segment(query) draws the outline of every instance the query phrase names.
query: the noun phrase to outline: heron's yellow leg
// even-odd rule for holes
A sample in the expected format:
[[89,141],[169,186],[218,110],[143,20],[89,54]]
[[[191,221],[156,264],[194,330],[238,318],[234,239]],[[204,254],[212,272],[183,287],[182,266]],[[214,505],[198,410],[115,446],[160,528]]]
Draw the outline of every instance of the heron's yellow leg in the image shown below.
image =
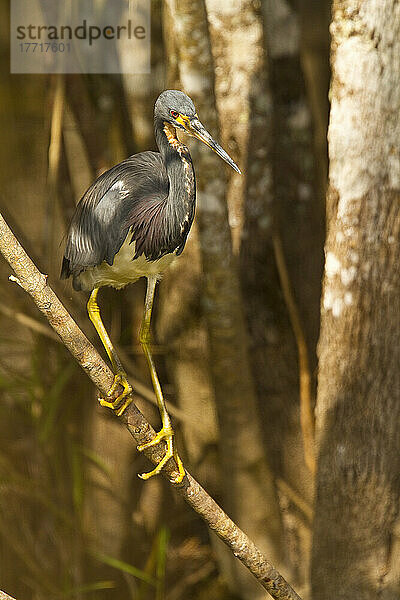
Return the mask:
[[140,341],[147,360],[162,422],[162,428],[151,441],[138,447],[139,452],[156,445],[164,441],[166,442],[166,452],[163,458],[151,472],[140,475],[141,478],[146,480],[155,475],[159,474],[162,469],[171,458],[174,458],[178,468],[179,473],[175,480],[176,483],[180,483],[186,474],[181,460],[176,451],[173,440],[174,434],[171,423],[170,417],[167,411],[161,387],[156,370],[150,347],[150,323],[156,283],[156,277],[149,277],[147,281],[147,287],[144,314],[140,332]]
[[106,396],[111,397],[119,386],[123,386],[123,392],[114,401],[108,401],[104,399],[100,399],[100,404],[115,411],[117,416],[122,415],[125,410],[133,400],[129,396],[132,390],[120,360],[115,350],[110,338],[102,321],[99,307],[97,303],[97,297],[99,288],[95,288],[91,294],[87,304],[88,315],[96,330],[110,359],[114,372],[114,381]]

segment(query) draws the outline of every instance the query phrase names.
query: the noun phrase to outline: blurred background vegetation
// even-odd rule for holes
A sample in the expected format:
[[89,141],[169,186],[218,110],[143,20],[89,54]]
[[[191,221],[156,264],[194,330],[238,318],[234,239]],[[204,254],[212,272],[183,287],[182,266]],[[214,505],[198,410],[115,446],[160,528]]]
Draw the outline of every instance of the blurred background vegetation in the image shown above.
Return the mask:
[[[310,379],[304,391],[313,410],[324,236],[324,200],[327,165],[326,134],[328,115],[330,1],[322,0],[151,1],[151,73],[147,75],[9,75],[9,2],[0,0],[0,135],[0,208],[18,238],[97,348],[101,346],[85,314],[85,298],[58,279],[66,229],[80,196],[99,173],[133,153],[156,148],[151,124],[155,98],[165,88],[182,89],[193,98],[201,119],[239,165],[244,175],[240,179],[208,151],[191,145],[198,183],[199,201],[196,222],[182,258],[158,287],[153,328],[158,368],[177,432],[177,444],[187,466],[307,599],[312,513],[313,459],[305,460],[300,419],[299,372]],[[19,600],[54,598],[158,600],[260,598],[264,596],[196,516],[172,492],[162,478],[141,482],[136,474],[149,468],[145,458],[137,453],[129,435],[107,411],[98,406],[94,389],[18,287],[8,281],[9,269],[0,263],[0,587]],[[105,318],[138,394],[138,404],[154,425],[158,422],[146,366],[137,341],[143,303],[144,281],[119,292],[103,289],[100,296]],[[216,207],[206,203],[210,192],[216,197]]]

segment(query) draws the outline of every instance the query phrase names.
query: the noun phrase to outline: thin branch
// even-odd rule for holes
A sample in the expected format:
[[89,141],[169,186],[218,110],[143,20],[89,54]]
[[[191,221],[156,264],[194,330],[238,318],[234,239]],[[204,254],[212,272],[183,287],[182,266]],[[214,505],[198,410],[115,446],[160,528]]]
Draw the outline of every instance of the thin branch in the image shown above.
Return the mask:
[[303,441],[305,461],[312,474],[315,474],[316,469],[315,452],[314,448],[315,426],[312,404],[311,380],[308,351],[307,344],[298,308],[296,303],[287,268],[281,241],[280,235],[276,232],[273,236],[273,243],[276,262],[278,272],[286,305],[288,310],[290,320],[296,341],[298,351],[299,371],[300,418]]
[[54,223],[57,205],[57,186],[59,175],[62,150],[62,136],[63,120],[65,97],[65,82],[64,75],[60,73],[55,76],[55,86],[53,104],[51,118],[48,157],[48,164],[46,194],[46,219],[44,224],[43,239],[43,244],[45,251],[45,255],[51,253],[54,246],[54,234],[55,230]]
[[293,503],[293,505],[299,509],[303,516],[303,524],[310,530],[310,525],[313,521],[313,507],[296,491],[285,480],[278,478],[276,482],[278,488],[282,494],[286,495],[289,500]]
[[[46,317],[67,348],[91,379],[102,395],[106,395],[113,382],[113,374],[92,345],[71,317],[53,291],[47,284],[47,277],[38,271],[17,240],[0,214],[0,251],[16,274],[19,284],[32,298],[39,309]],[[252,541],[245,535],[188,472],[181,484],[171,483],[184,500],[188,503],[214,532],[223,540],[233,553],[248,569],[270,595],[277,600],[301,600],[298,595],[261,553]],[[155,436],[155,432],[133,402],[119,419],[125,424],[138,445],[150,441]],[[145,449],[146,456],[156,465],[163,456],[163,448],[157,447]],[[175,464],[171,460],[163,473],[170,481],[177,476]]]
[[49,327],[27,315],[21,312],[15,310],[4,304],[0,302],[0,313],[29,329],[36,333],[38,333],[55,341],[60,342],[60,340]]
[[48,164],[47,183],[51,191],[54,191],[57,184],[58,175],[61,155],[62,143],[62,134],[63,118],[65,95],[65,80],[63,74],[57,74],[51,120],[50,135],[48,154]]
[[4,592],[0,590],[0,600],[16,600]]

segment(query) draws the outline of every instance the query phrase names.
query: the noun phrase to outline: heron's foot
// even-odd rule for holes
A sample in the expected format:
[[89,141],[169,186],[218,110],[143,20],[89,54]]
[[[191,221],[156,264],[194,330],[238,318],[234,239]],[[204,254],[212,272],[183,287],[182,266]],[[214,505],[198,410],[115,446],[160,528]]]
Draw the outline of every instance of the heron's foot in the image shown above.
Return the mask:
[[107,394],[107,397],[112,397],[115,391],[119,386],[123,386],[123,392],[116,399],[111,401],[101,398],[99,399],[100,405],[112,409],[118,417],[122,415],[126,409],[132,402],[132,398],[129,397],[132,391],[132,388],[128,381],[124,372],[121,371],[116,373],[114,377],[114,381],[110,389]]
[[141,452],[146,449],[154,446],[164,441],[166,442],[166,452],[164,456],[154,469],[148,473],[140,474],[139,477],[144,480],[159,474],[166,464],[172,457],[175,461],[178,469],[178,476],[172,481],[175,483],[181,483],[185,475],[185,470],[182,461],[175,450],[173,438],[174,434],[173,430],[171,426],[163,427],[150,442],[138,446],[137,450]]

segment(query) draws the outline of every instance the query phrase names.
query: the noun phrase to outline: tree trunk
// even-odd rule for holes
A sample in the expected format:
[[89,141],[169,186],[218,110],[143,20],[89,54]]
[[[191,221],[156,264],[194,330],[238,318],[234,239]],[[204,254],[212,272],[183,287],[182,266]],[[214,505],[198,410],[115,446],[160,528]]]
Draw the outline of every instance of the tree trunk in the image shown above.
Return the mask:
[[319,455],[312,568],[313,600],[370,599],[396,599],[400,595],[399,554],[392,553],[400,491],[400,405],[399,401],[400,327],[399,293],[400,173],[400,4],[395,0],[336,0],[333,7],[332,44],[333,78],[331,88],[332,109],[329,133],[330,185],[328,196],[328,230],[322,311],[322,327],[319,345],[319,376],[317,414]]
[[[258,188],[251,183],[248,189],[244,235],[241,246],[242,284],[248,293],[247,317],[253,345],[252,351],[253,371],[257,386],[265,437],[274,472],[284,482],[280,488],[285,537],[292,569],[303,593],[307,590],[311,544],[309,522],[305,521],[300,505],[304,500],[309,509],[312,503],[313,477],[304,460],[304,442],[300,425],[300,376],[306,372],[301,368],[292,318],[280,279],[282,274],[278,270],[273,238],[280,240],[293,300],[308,350],[311,393],[313,399],[315,387],[316,348],[319,331],[319,311],[323,253],[324,226],[323,211],[324,197],[319,194],[316,177],[320,157],[315,155],[312,132],[315,119],[301,66],[300,39],[305,36],[301,33],[299,14],[286,0],[265,0],[262,4],[265,45],[269,70],[269,86],[272,98],[272,116],[265,109],[260,112],[259,100],[263,97],[261,72],[255,80],[252,113],[252,141],[249,161],[253,182],[257,180],[256,165],[260,164],[260,148],[267,152],[266,161],[271,160],[273,173],[269,204],[267,189],[263,195],[262,219],[257,214]],[[268,115],[272,122],[270,134],[268,126]]]
[[[183,254],[173,267],[163,278],[159,293],[159,304],[157,320],[157,331],[162,342],[168,349],[166,360],[169,374],[171,373],[180,407],[189,418],[188,422],[182,423],[182,427],[188,464],[193,466],[210,491],[219,494],[220,490],[215,488],[216,472],[215,449],[218,437],[214,395],[210,379],[208,341],[205,322],[201,307],[202,272],[200,256],[200,246],[198,236],[197,220],[195,220]],[[163,28],[166,59],[167,89],[181,89],[178,65],[178,49],[176,43],[174,16],[166,2],[163,7]],[[194,423],[201,423],[201,427],[196,427]]]
[[[273,481],[265,457],[262,441],[254,387],[247,351],[247,340],[236,261],[233,254],[225,192],[224,166],[207,148],[196,145],[193,149],[197,178],[198,200],[197,222],[199,227],[200,252],[204,271],[204,282],[202,302],[207,325],[210,348],[210,367],[217,408],[220,433],[221,489],[230,491],[223,497],[223,504],[228,513],[236,518],[243,528],[253,536],[275,564],[282,558],[281,522]],[[193,97],[201,120],[212,133],[217,137],[218,121],[216,113],[213,66],[206,13],[204,2],[170,1],[169,5],[175,24],[178,42],[180,79],[184,90]],[[255,599],[262,596],[236,562],[229,557],[228,573],[231,584],[241,597]]]
[[317,159],[317,173],[320,197],[325,199],[328,170],[327,159],[327,133],[329,110],[328,92],[330,81],[329,50],[330,41],[329,34],[329,27],[331,15],[331,0],[297,0],[299,7],[300,29],[300,48],[302,69],[304,73],[313,119],[314,142]]

